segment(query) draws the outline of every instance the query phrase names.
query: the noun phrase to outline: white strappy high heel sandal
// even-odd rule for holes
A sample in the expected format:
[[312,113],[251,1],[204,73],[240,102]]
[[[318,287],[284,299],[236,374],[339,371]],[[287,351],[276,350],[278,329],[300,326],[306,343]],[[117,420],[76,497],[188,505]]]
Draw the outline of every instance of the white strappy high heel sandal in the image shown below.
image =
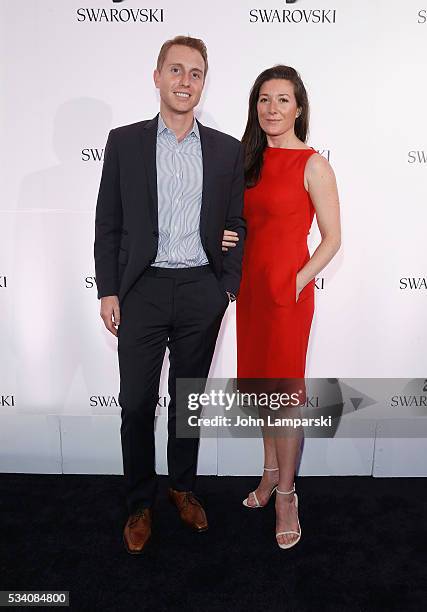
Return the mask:
[[[252,491],[248,496],[243,502],[242,502],[245,507],[252,508],[262,508],[266,506],[269,500],[264,505],[260,504],[255,491]],[[249,499],[249,495],[251,495],[252,492],[252,494],[256,503],[255,505],[249,505],[248,501]],[[277,471],[279,470],[278,466],[277,468],[265,468],[264,466],[264,471],[269,472]],[[270,499],[273,493],[277,490],[277,486],[274,486],[270,493],[269,499]]]
[[292,530],[280,532],[276,532],[276,538],[280,535],[295,534],[298,536],[295,540],[290,543],[286,544],[282,544],[277,542],[278,546],[282,549],[288,549],[294,546],[298,543],[301,538],[302,530],[299,522],[298,513],[298,497],[295,491],[295,482],[291,491],[285,492],[280,491],[276,487],[276,493],[278,494],[285,495],[294,493],[295,501],[295,506],[297,510],[298,532]]

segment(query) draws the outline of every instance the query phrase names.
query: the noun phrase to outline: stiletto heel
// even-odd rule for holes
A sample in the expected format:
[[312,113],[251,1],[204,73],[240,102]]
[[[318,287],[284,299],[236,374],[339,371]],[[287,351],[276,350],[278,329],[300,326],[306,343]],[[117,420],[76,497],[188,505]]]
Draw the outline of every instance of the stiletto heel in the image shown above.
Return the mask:
[[295,505],[297,512],[297,517],[299,532],[291,530],[280,532],[276,532],[276,539],[278,535],[296,534],[298,537],[294,541],[288,544],[282,544],[278,542],[278,546],[282,549],[288,549],[296,545],[300,541],[302,532],[301,527],[299,522],[298,511],[298,497],[295,491],[295,482],[291,491],[285,492],[280,491],[276,487],[276,493],[282,495],[286,495],[294,493],[295,501]]
[[[259,502],[255,491],[253,491],[249,494],[247,498],[243,500],[242,504],[246,507],[251,508],[261,508],[265,507],[273,494],[277,489],[277,486],[278,485],[274,486],[270,493],[269,499],[268,500],[265,505],[264,503],[262,506]],[[255,505],[250,505],[248,504],[249,496],[252,493],[256,503]],[[277,471],[279,470],[278,466],[277,468],[265,468],[264,466],[264,471],[269,472]]]

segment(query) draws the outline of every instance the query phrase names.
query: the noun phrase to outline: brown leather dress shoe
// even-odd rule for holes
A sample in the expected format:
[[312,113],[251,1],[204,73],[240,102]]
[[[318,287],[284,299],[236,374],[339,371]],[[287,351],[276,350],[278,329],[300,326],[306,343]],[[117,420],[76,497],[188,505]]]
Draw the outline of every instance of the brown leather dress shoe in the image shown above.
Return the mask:
[[195,497],[191,491],[186,492],[182,492],[169,488],[169,495],[170,499],[178,509],[181,519],[189,526],[198,532],[202,532],[208,530],[208,521],[204,510],[199,500]]
[[123,536],[124,545],[128,553],[133,554],[140,554],[143,550],[151,535],[151,511],[147,508],[143,508],[130,515],[124,529]]

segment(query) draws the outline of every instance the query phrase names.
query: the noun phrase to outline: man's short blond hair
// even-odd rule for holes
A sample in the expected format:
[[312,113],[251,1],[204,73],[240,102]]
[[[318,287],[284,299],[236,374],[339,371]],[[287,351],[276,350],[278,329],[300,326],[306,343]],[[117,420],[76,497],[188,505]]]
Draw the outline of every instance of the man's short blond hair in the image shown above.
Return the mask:
[[182,45],[197,50],[201,54],[205,65],[204,74],[205,78],[208,70],[207,47],[201,39],[194,38],[192,37],[179,35],[163,43],[158,56],[156,69],[160,72],[163,66],[168,50],[174,45]]

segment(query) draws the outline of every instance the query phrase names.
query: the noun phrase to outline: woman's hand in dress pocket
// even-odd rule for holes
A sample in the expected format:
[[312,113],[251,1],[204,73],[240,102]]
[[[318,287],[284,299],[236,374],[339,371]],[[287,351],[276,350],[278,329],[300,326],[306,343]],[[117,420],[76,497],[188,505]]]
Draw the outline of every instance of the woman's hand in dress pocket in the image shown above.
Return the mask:
[[298,301],[299,296],[303,288],[303,287],[301,284],[300,276],[299,273],[297,273],[296,278],[296,286],[295,288],[296,292],[295,299],[295,303],[299,302]]

